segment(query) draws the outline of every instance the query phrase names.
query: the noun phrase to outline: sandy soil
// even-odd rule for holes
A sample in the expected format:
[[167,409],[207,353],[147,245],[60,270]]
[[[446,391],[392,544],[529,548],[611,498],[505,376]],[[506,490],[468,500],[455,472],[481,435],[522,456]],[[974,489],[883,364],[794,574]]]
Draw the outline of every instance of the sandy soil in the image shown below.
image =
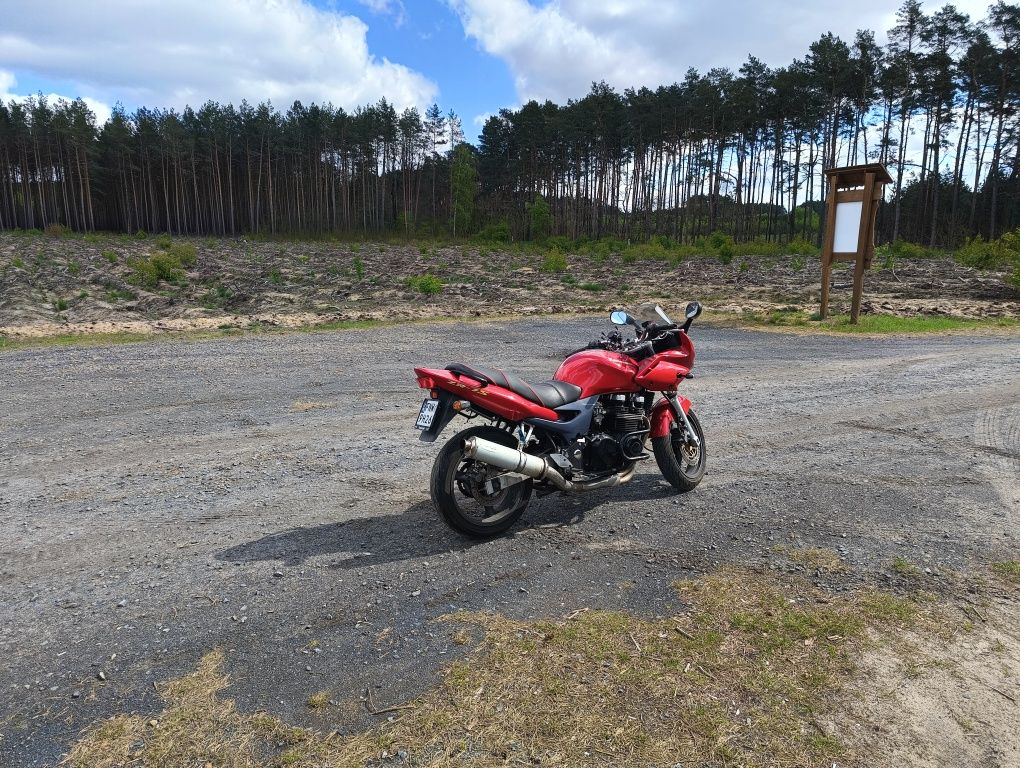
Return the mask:
[[[674,266],[650,259],[626,264],[619,254],[600,260],[568,253],[566,272],[543,272],[543,256],[515,249],[323,242],[269,242],[238,239],[192,239],[198,260],[179,284],[162,283],[149,291],[137,286],[130,261],[156,252],[156,240],[109,236],[65,239],[0,233],[0,333],[12,337],[115,332],[150,333],[264,325],[288,327],[354,320],[590,313],[654,298],[679,305],[699,298],[710,310],[734,313],[796,307],[812,311],[817,307],[820,273],[817,257],[737,257],[727,266],[715,258],[694,258]],[[875,266],[867,278],[864,313],[974,317],[1020,316],[1020,292],[1005,282],[1005,273],[980,273],[947,259],[920,259]],[[848,310],[850,272],[837,271],[833,299],[835,312]],[[405,284],[408,277],[431,274],[443,280],[442,290],[431,296]]]

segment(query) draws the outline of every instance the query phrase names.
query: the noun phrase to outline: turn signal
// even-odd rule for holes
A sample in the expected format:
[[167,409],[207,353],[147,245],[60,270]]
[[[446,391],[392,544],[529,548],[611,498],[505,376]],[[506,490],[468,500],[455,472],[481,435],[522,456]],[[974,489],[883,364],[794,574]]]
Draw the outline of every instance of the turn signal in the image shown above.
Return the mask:
[[439,394],[438,390],[434,389],[433,388],[430,392],[430,398],[433,399],[437,399],[439,398]]
[[462,411],[465,406],[465,401],[458,400],[453,402],[451,407],[453,411],[458,412]]

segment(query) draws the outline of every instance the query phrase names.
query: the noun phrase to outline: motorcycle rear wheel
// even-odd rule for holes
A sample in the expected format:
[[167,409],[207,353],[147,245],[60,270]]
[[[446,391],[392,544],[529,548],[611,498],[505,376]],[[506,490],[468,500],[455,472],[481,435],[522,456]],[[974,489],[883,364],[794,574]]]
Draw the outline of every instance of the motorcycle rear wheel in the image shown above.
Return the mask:
[[463,445],[466,438],[474,436],[514,448],[518,446],[517,439],[507,432],[490,426],[468,428],[456,434],[444,445],[436,459],[431,474],[430,487],[431,497],[445,522],[456,531],[473,538],[489,538],[505,532],[521,517],[530,502],[534,482],[530,479],[517,483],[495,494],[485,495],[481,488],[482,480],[501,473],[501,470],[464,458]]
[[695,449],[684,441],[682,432],[672,428],[666,436],[652,438],[652,447],[656,462],[664,478],[680,492],[687,492],[694,489],[703,478],[707,464],[707,457],[704,433],[696,414],[692,410],[686,413],[700,444]]

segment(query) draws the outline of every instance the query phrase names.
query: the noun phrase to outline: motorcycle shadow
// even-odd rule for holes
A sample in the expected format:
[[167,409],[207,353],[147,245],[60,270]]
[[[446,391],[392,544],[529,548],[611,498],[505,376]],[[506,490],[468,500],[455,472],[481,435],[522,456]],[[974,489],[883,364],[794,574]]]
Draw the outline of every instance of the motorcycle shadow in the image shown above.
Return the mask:
[[[463,551],[485,544],[490,540],[470,539],[451,530],[441,521],[431,500],[417,503],[400,513],[284,530],[228,548],[216,556],[218,560],[237,563],[247,562],[278,561],[288,567],[299,566],[312,558],[340,556],[328,567],[345,570]],[[657,475],[636,476],[632,482],[620,487],[576,495],[554,494],[534,500],[518,525],[500,538],[514,537],[532,528],[567,527],[581,524],[589,513],[605,503],[626,503],[668,498],[674,491]]]

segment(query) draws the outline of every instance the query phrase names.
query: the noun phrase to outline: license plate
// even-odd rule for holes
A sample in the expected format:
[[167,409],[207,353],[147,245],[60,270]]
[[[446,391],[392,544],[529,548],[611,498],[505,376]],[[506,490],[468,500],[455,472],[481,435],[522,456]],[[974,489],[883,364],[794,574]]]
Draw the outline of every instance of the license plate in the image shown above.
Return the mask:
[[435,399],[426,399],[422,405],[415,425],[418,430],[426,430],[431,426],[439,405],[439,400]]

